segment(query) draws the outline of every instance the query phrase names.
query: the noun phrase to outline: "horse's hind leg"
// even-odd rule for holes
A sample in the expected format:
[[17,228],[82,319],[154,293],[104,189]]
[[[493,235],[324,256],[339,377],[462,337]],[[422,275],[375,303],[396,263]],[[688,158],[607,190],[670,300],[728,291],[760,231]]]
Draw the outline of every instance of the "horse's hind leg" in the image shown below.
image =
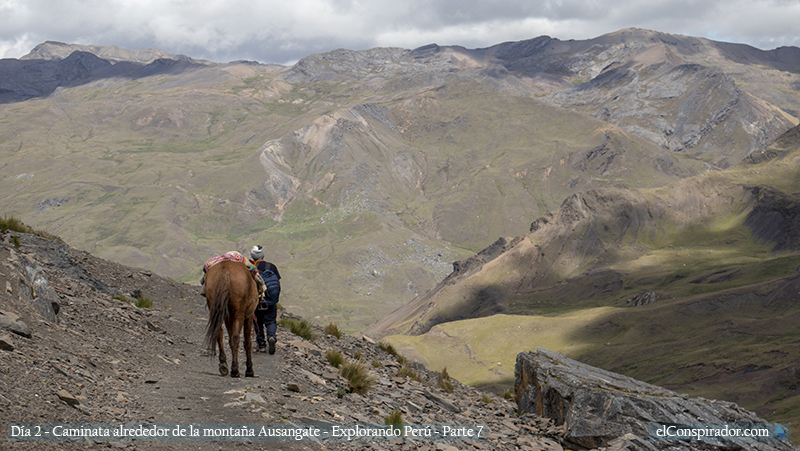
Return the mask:
[[244,323],[244,343],[246,358],[246,368],[245,377],[254,377],[254,374],[252,358],[252,339],[253,329],[250,325],[253,321],[249,318],[245,318]]
[[226,376],[228,374],[227,359],[224,349],[223,338],[223,333],[221,328],[220,328],[217,339],[217,343],[219,350],[219,371],[222,376]]
[[228,327],[230,348],[232,353],[231,364],[231,377],[240,377],[238,362],[238,352],[240,341],[240,335],[242,326],[238,319],[231,322],[233,323]]

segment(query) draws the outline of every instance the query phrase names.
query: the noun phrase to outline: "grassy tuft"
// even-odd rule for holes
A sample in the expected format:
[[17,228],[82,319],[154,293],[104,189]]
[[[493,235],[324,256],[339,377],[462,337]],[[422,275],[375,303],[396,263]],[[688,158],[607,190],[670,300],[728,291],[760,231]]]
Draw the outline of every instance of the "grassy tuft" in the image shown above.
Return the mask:
[[385,425],[391,425],[395,430],[402,429],[403,425],[402,415],[399,409],[394,408],[390,415],[386,417],[385,421]]
[[128,303],[130,303],[130,301],[123,295],[120,294],[112,296],[112,299],[114,299]]
[[448,373],[446,368],[446,366],[440,374],[439,372],[438,381],[438,385],[444,392],[449,393],[453,393],[454,387],[451,381]]
[[494,402],[487,394],[484,394],[481,400],[484,404],[490,404]]
[[391,344],[383,342],[379,342],[379,348],[384,351],[395,357],[399,356],[396,350]]
[[153,301],[147,297],[143,296],[137,298],[135,305],[140,308],[148,308],[148,309],[153,307]]
[[406,362],[398,371],[397,376],[406,376],[416,381],[420,382],[421,378],[418,372],[417,372]]
[[341,333],[337,325],[332,322],[329,325],[325,326],[324,331],[327,335],[331,335],[336,337],[337,339],[341,338]]
[[20,232],[27,233],[28,227],[19,220],[13,216],[9,217],[5,216],[0,222],[0,232],[4,233],[10,230]]
[[310,341],[313,341],[313,333],[310,324],[305,320],[299,320],[288,318],[283,318],[279,321],[279,325],[280,325],[290,330],[294,334],[303,338]]
[[514,394],[512,393],[510,389],[506,389],[502,394],[502,397],[507,400],[510,400],[514,398]]
[[[26,225],[21,221],[13,216],[9,217],[5,215],[0,221],[0,232],[4,233],[10,230],[15,232],[31,234],[59,243],[63,243],[63,240],[56,236],[48,232],[34,229]],[[17,236],[16,243],[18,243],[19,239]],[[18,247],[18,244],[14,245]]]
[[402,365],[406,365],[408,363],[407,359],[396,350],[393,345],[385,342],[379,342],[379,348],[384,351],[396,358],[396,361]]
[[325,356],[329,363],[334,367],[338,369],[344,361],[344,357],[339,350],[330,349],[326,351]]
[[340,368],[340,373],[349,383],[350,391],[358,394],[363,395],[374,385],[375,379],[370,375],[367,367],[363,362],[357,361],[349,361],[342,364]]

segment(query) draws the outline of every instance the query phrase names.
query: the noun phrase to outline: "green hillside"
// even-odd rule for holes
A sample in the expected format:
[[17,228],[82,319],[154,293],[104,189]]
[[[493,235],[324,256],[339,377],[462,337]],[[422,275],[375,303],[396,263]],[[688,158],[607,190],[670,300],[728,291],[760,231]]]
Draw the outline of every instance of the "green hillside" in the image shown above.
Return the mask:
[[[662,187],[639,190],[596,190],[571,197],[557,210],[535,221],[531,232],[516,240],[501,254],[470,273],[452,276],[432,291],[366,329],[366,333],[381,336],[413,359],[439,370],[445,366],[455,378],[501,391],[513,385],[515,354],[542,346],[594,365],[695,396],[732,401],[776,421],[790,422],[799,418],[800,395],[795,380],[800,363],[797,346],[800,297],[800,202],[797,163],[800,158],[800,142],[782,139],[769,149],[775,159],[684,179]],[[787,136],[797,136],[794,128]]]
[[[800,418],[800,402],[796,379],[800,357],[797,347],[799,315],[797,297],[800,280],[795,272],[791,277],[751,286],[677,299],[662,299],[646,306],[590,307],[560,313],[521,315],[500,315],[444,323],[434,327],[426,334],[414,336],[400,335],[383,337],[403,354],[435,370],[446,368],[453,377],[470,384],[501,392],[513,386],[516,355],[541,346],[590,364],[691,395],[735,402],[774,421],[790,423]],[[793,291],[794,298],[771,294],[776,290]],[[800,256],[795,256],[794,263],[800,263]]]

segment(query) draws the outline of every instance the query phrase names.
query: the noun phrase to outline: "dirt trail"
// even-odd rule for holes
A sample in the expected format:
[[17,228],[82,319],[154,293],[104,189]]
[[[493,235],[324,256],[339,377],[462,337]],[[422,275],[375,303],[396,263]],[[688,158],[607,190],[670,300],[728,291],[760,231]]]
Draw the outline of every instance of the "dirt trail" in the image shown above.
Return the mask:
[[[278,378],[285,366],[282,341],[275,355],[254,354],[255,378],[235,378],[219,376],[217,357],[211,356],[202,344],[207,318],[205,300],[195,287],[100,259],[89,254],[33,236],[22,234],[19,248],[0,241],[0,306],[0,317],[24,323],[31,331],[30,338],[0,330],[11,348],[0,351],[0,409],[0,449],[103,449],[109,446],[126,449],[220,449],[222,443],[225,449],[317,449],[313,443],[247,442],[42,442],[11,441],[7,432],[11,423],[119,424],[178,423],[230,424],[280,422],[266,402],[251,404],[244,402],[246,393],[277,390]],[[54,321],[45,321],[36,303],[44,299],[57,303],[59,312]],[[138,308],[131,304],[136,294],[153,301],[153,308]],[[240,347],[240,360],[243,372],[245,359],[244,350]]]
[[[268,413],[268,407],[254,404],[249,405],[242,399],[246,394],[259,392],[279,384],[278,377],[285,365],[281,345],[275,355],[253,353],[254,378],[222,376],[217,371],[217,357],[209,354],[202,345],[206,319],[197,315],[175,311],[165,329],[168,335],[187,338],[180,346],[169,347],[170,354],[148,374],[147,380],[137,386],[133,392],[147,417],[138,418],[138,422],[193,424],[251,424],[277,420]],[[150,442],[137,445],[137,449],[184,449],[188,450],[247,449],[280,449],[287,450],[320,449],[312,444],[300,444],[281,442],[264,442],[248,443],[244,441],[224,442]],[[239,358],[243,373],[246,356],[240,347]],[[226,335],[225,343],[230,363],[230,355]],[[173,359],[179,363],[167,363]]]
[[[30,235],[21,235],[19,246],[0,235],[0,289],[0,374],[0,430],[8,431],[11,424],[65,424],[78,428],[101,424],[126,427],[152,424],[217,425],[228,428],[238,424],[365,425],[377,432],[391,414],[401,413],[404,425],[470,426],[473,431],[485,431],[480,441],[436,434],[433,439],[417,439],[413,435],[390,441],[355,439],[351,441],[248,441],[240,436],[230,441],[36,441],[12,440],[8,432],[0,436],[1,450],[78,450],[93,449],[160,450],[379,450],[434,451],[506,449],[562,449],[563,429],[535,415],[516,415],[517,404],[451,380],[446,390],[439,373],[412,366],[365,336],[335,336],[313,326],[313,341],[305,340],[279,326],[277,354],[254,354],[254,378],[219,376],[217,359],[202,346],[208,310],[196,287],[100,259],[86,253]],[[332,351],[353,367],[361,367],[369,386],[359,393],[326,356]],[[133,306],[135,299],[152,300],[152,308]],[[239,350],[240,364],[244,364],[244,349]]]

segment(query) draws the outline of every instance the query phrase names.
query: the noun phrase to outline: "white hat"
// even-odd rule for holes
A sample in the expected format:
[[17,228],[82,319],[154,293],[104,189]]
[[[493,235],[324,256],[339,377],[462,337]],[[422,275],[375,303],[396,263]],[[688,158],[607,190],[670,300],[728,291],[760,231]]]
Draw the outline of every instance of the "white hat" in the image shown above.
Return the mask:
[[250,254],[252,258],[252,259],[256,260],[261,259],[264,257],[263,249],[261,245],[256,245],[250,250]]

